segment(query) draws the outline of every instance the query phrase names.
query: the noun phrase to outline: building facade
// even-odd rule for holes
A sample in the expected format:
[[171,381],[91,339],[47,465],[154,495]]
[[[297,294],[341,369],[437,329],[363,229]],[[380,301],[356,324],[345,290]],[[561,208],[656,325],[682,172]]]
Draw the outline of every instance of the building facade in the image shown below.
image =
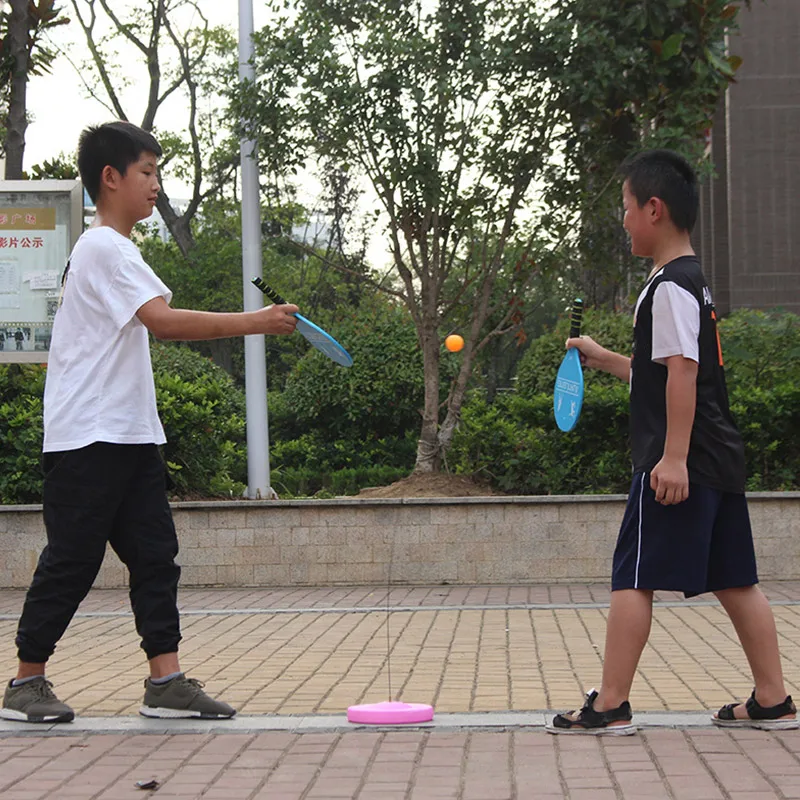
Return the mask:
[[719,110],[711,134],[710,149],[717,176],[703,185],[696,239],[720,314],[739,308],[780,308],[800,314],[800,0],[754,0],[751,11],[740,11],[740,31],[730,39],[730,53],[742,56],[743,62]]

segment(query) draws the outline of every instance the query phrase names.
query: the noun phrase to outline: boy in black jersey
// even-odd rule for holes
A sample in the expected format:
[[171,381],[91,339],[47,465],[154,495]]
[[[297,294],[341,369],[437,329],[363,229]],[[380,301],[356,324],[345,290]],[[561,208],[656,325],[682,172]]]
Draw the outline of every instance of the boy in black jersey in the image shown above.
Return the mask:
[[784,729],[798,727],[795,706],[785,690],[773,613],[757,584],[756,564],[745,494],[745,464],[743,442],[730,413],[713,303],[689,238],[699,209],[696,176],[687,161],[671,151],[654,150],[639,154],[622,166],[624,221],[634,255],[651,258],[654,266],[638,300],[634,317],[634,344],[632,358],[608,351],[586,336],[568,340],[567,347],[578,347],[584,365],[609,372],[630,383],[631,432],[634,478],[614,555],[611,600],[600,691],[591,690],[581,710],[557,715],[547,727],[549,732],[624,735],[636,732],[628,698],[638,662],[650,632],[653,590],[683,591],[687,597],[713,591],[732,620],[753,674],[755,687],[749,700],[724,706],[711,719],[720,726]]

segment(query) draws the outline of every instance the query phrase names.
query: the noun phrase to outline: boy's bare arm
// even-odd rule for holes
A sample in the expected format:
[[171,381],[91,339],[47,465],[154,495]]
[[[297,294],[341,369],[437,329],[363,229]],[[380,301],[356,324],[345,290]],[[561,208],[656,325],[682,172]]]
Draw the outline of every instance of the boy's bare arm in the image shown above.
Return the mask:
[[157,297],[143,305],[137,312],[138,318],[156,338],[166,340],[192,341],[234,337],[255,334],[291,334],[295,329],[297,319],[292,314],[299,308],[291,304],[273,305],[252,312],[222,313],[197,311],[171,308],[162,297]]
[[566,348],[575,347],[580,351],[581,363],[588,367],[601,370],[614,375],[627,383],[630,383],[630,371],[631,359],[627,357],[604,348],[588,336],[582,336],[577,338],[567,339]]
[[667,430],[663,457],[651,472],[651,486],[655,492],[657,501],[667,505],[680,503],[689,497],[689,484],[687,460],[696,406],[696,384],[698,368],[697,362],[680,356],[672,356],[665,360],[668,372],[666,391],[666,404]]

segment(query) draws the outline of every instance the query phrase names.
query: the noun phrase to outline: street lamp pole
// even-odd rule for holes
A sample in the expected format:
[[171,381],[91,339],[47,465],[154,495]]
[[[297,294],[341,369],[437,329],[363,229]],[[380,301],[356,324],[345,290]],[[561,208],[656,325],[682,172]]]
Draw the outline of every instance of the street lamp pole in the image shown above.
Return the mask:
[[[274,499],[276,495],[270,484],[268,415],[267,411],[267,383],[264,335],[245,335],[245,372],[248,479],[247,496],[251,499]],[[242,137],[240,144],[241,154],[241,190],[243,293],[244,311],[257,310],[263,303],[263,295],[251,282],[252,278],[262,276],[261,230],[258,162],[256,141]],[[255,72],[252,61],[254,24],[252,0],[239,0],[239,82],[254,82]]]

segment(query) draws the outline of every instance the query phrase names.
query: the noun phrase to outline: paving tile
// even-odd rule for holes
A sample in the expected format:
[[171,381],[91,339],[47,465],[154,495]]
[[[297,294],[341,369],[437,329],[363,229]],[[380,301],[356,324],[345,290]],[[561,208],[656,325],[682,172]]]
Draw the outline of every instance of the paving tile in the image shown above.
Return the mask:
[[[675,593],[658,593],[651,635],[630,697],[643,725],[683,724],[681,729],[645,727],[638,736],[622,739],[547,736],[541,729],[546,709],[576,708],[583,692],[599,681],[609,591],[604,585],[555,585],[551,586],[392,587],[386,615],[386,587],[213,590],[182,590],[183,626],[182,663],[190,674],[207,682],[207,690],[239,707],[241,716],[226,723],[151,721],[137,717],[145,666],[123,591],[92,591],[52,660],[49,675],[63,699],[73,704],[81,716],[74,725],[39,728],[0,723],[0,793],[5,800],[53,797],[87,800],[126,800],[144,796],[134,785],[136,779],[154,777],[162,781],[157,797],[256,800],[412,799],[521,800],[535,784],[537,800],[560,797],[625,800],[671,797],[675,800],[800,798],[800,732],[726,731],[708,727],[707,711],[751,691],[751,679],[729,622],[716,603],[684,602]],[[348,705],[389,699],[432,703],[451,728],[378,729],[341,725]],[[773,600],[790,692],[799,696],[800,582],[766,584]],[[22,592],[0,590],[0,668],[10,675],[15,668],[13,638]],[[280,730],[257,729],[257,719],[282,726]]]

